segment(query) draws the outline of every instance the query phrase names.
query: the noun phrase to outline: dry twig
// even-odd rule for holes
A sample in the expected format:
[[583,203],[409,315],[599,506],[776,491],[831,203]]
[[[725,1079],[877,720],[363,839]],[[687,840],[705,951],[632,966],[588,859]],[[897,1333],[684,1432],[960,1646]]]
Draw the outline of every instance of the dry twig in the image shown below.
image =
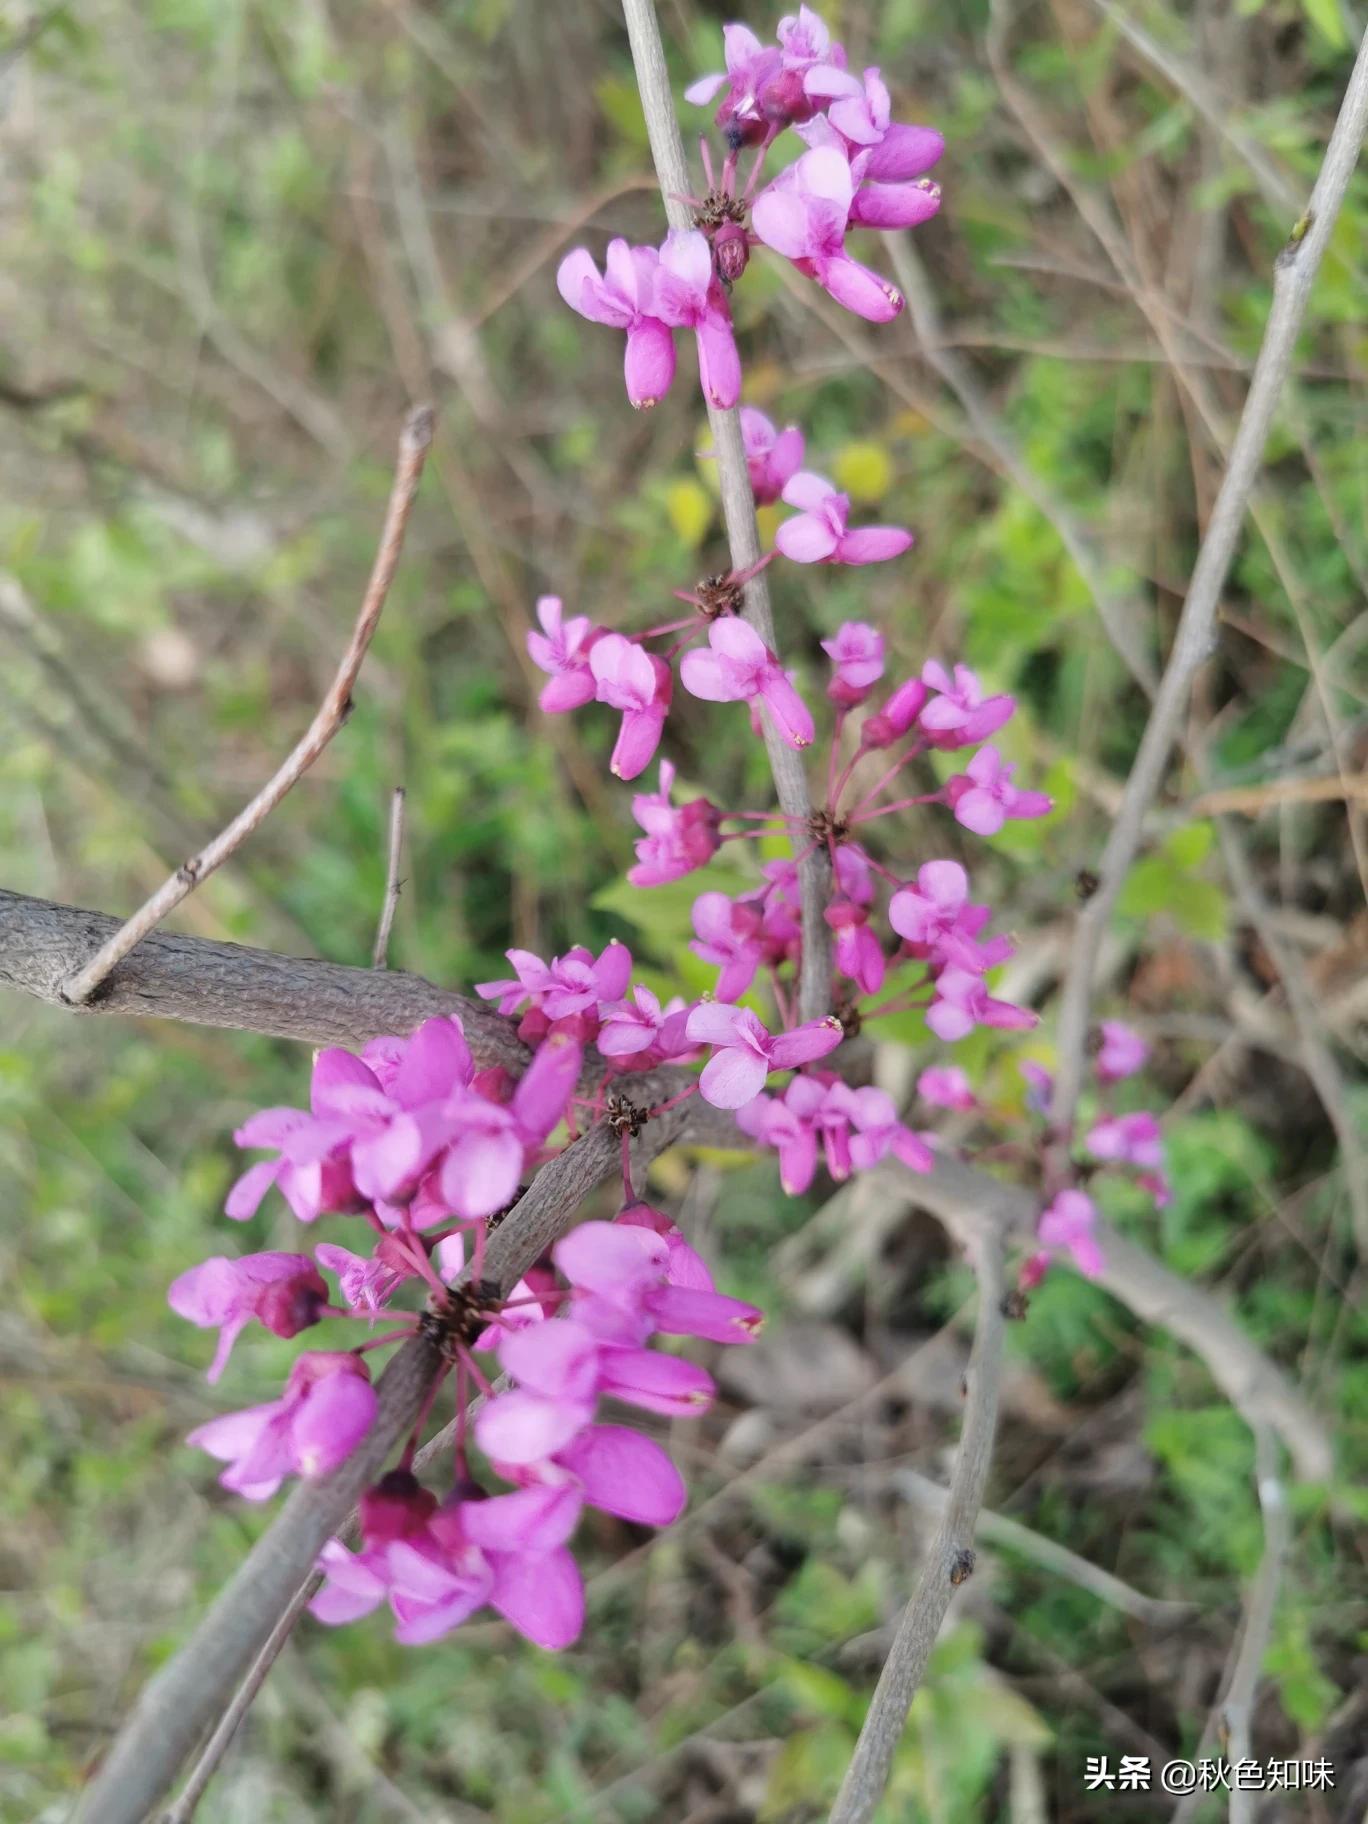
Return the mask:
[[389,941],[403,883],[399,875],[403,849],[406,797],[405,789],[401,786],[395,788],[392,795],[388,837],[386,881],[383,902],[372,953],[372,967],[378,969],[388,968]]
[[956,1588],[971,1576],[974,1566],[973,1538],[990,1466],[995,1433],[1005,1330],[1005,1279],[1002,1235],[990,1230],[977,1251],[979,1311],[967,1375],[968,1391],[962,1434],[943,1516],[932,1540],[915,1590],[907,1606],[878,1682],[850,1764],[828,1824],[868,1824],[882,1797],[908,1714]]
[[181,866],[62,986],[62,997],[74,1007],[88,1002],[118,964],[245,841],[264,821],[320,755],[344,723],[352,705],[352,691],[377,626],[398,565],[405,532],[432,437],[434,417],[430,407],[418,407],[409,414],[401,434],[397,466],[375,562],[352,635],[332,683],[308,730],[267,784],[222,832]]

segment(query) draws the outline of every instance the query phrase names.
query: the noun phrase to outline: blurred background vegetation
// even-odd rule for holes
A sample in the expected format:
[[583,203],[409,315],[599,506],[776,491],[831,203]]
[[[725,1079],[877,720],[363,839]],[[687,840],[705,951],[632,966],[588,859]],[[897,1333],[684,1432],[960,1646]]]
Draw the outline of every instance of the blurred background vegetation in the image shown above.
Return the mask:
[[[125,911],[265,778],[321,697],[364,581],[404,404],[434,397],[441,431],[403,566],[346,733],[251,846],[182,909],[181,929],[362,964],[381,900],[388,793],[408,787],[410,848],[392,958],[453,986],[498,974],[501,951],[626,937],[665,985],[703,986],[682,952],[690,893],[628,894],[628,797],[607,776],[610,716],[540,719],[522,642],[539,592],[610,624],[644,625],[723,554],[691,375],[649,416],[625,408],[617,338],[573,318],[553,292],[562,249],[662,229],[618,9],[520,0],[109,0],[43,9],[0,4],[0,880],[24,892]],[[918,529],[912,557],[872,572],[775,575],[784,655],[818,686],[818,639],[853,614],[888,627],[897,670],[960,657],[1024,699],[1010,752],[1059,799],[1050,820],[1011,827],[974,866],[1022,944],[1011,985],[1046,1015],[1030,1051],[1044,1061],[1078,873],[1097,857],[1146,701],[1100,628],[1098,594],[1140,657],[1164,652],[1267,308],[1271,264],[1308,191],[1363,21],[1348,0],[1206,0],[1115,15],[1105,1],[848,0],[821,9],[860,65],[882,64],[895,114],[945,132],[944,213],[914,238],[944,339],[932,360],[911,316],[875,333],[763,257],[735,293],[750,401],[806,428],[809,456],[874,514]],[[592,1620],[580,1648],[554,1659],[483,1623],[432,1649],[399,1651],[378,1620],[335,1633],[301,1625],[200,1815],[216,1820],[797,1821],[824,1817],[929,1523],[906,1472],[942,1479],[956,1427],[968,1281],[936,1224],[851,1191],[782,1199],[772,1166],[670,1160],[654,1186],[703,1235],[725,1285],[773,1312],[768,1341],[723,1367],[719,1410],[672,1440],[693,1488],[692,1517],[658,1542],[603,1517],[585,1531]],[[1271,1804],[1266,1817],[1359,1819],[1368,1800],[1363,1464],[1368,1371],[1344,1163],[1307,1077],[1278,977],[1227,880],[1210,815],[1229,808],[1362,1118],[1368,841],[1364,812],[1368,183],[1359,175],[1316,290],[1297,375],[1190,722],[1219,801],[1178,772],[1124,897],[1101,1003],[1154,1039],[1155,1063],[1133,1098],[1164,1108],[1176,1199],[1111,1212],[1170,1266],[1212,1288],[1327,1417],[1340,1457],[1334,1485],[1294,1488],[1295,1530],[1257,1715],[1258,1753],[1337,1759],[1338,1790]],[[169,1316],[165,1285],[208,1251],[299,1244],[276,1201],[241,1235],[221,1221],[235,1125],[250,1108],[304,1095],[306,1056],[242,1034],[69,1019],[7,998],[0,1046],[1,1350],[0,1813],[56,1819],[145,1676],[172,1650],[269,1517],[223,1494],[182,1435],[211,1412],[269,1397],[294,1347],[252,1335],[221,1389],[204,1386],[205,1340]],[[1085,1795],[1083,1757],[1193,1753],[1222,1687],[1263,1543],[1248,1430],[1190,1354],[1097,1289],[1057,1272],[1016,1327],[990,1506],[1030,1531],[986,1550],[915,1706],[884,1817],[929,1824],[1170,1816],[1162,1794]],[[668,737],[684,778],[730,803],[766,803],[763,758],[736,716],[681,698]],[[722,19],[773,29],[768,11],[667,0],[661,10],[679,84],[718,64]],[[1152,1600],[1129,1613],[1039,1561],[1034,1539],[1058,1541]],[[1016,1052],[967,1045],[1002,1135],[1023,1123]],[[933,1055],[913,1021],[884,1034],[878,1068],[895,1085]],[[911,816],[897,839],[909,869],[960,834]]]

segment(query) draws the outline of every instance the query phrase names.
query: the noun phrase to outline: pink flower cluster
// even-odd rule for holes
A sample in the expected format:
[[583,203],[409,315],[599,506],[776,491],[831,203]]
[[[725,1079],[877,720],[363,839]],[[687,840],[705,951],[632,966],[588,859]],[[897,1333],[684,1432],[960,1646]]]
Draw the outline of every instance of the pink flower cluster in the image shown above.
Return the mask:
[[891,1155],[916,1172],[930,1172],[933,1158],[926,1139],[899,1121],[891,1097],[875,1087],[852,1088],[829,1072],[796,1076],[780,1097],[758,1096],[740,1111],[737,1124],[757,1142],[777,1149],[782,1187],[789,1195],[800,1195],[811,1186],[821,1148],[829,1174],[840,1183],[855,1169],[869,1169]]
[[[477,1073],[458,1018],[426,1021],[408,1041],[377,1039],[358,1056],[337,1047],[320,1052],[313,1069],[310,1111],[274,1107],[250,1118],[234,1137],[243,1148],[273,1150],[277,1158],[250,1167],[231,1190],[225,1212],[239,1221],[252,1217],[273,1183],[301,1221],[311,1222],[324,1212],[355,1213],[372,1209],[385,1227],[430,1228],[446,1220],[480,1220],[505,1206],[515,1194],[525,1169],[565,1113],[582,1064],[582,1046],[568,1030],[551,1033],[516,1086],[500,1071]],[[584,971],[574,954],[565,963],[574,984]],[[575,996],[566,988],[557,1004],[569,1012]],[[624,951],[623,984],[632,964]]]
[[354,1555],[332,1540],[319,1560],[326,1581],[310,1607],[324,1623],[344,1623],[388,1602],[399,1641],[413,1645],[441,1638],[487,1604],[542,1648],[562,1648],[577,1638],[584,1618],[583,1583],[567,1544],[586,1505],[639,1525],[666,1526],[681,1513],[686,1497],[679,1473],[659,1444],[630,1429],[598,1419],[604,1397],[667,1417],[695,1416],[707,1410],[714,1393],[711,1377],[694,1363],[646,1347],[654,1334],[702,1337],[721,1344],[753,1341],[762,1320],[758,1309],[717,1293],[705,1265],[664,1213],[638,1202],[625,1208],[614,1223],[584,1223],[556,1244],[551,1255],[569,1296],[548,1292],[509,1303],[484,1338],[514,1386],[486,1401],[475,1420],[475,1441],[507,1492],[491,1492],[467,1473],[441,1504],[405,1471],[386,1479],[362,1501],[363,1549]]
[[[1142,1110],[1101,1115],[1085,1135],[1084,1150],[1102,1170],[1121,1167],[1134,1169],[1137,1183],[1153,1197],[1158,1208],[1171,1201],[1160,1124],[1150,1111]],[[1095,1233],[1098,1212],[1092,1195],[1074,1185],[1059,1190],[1039,1217],[1035,1235],[1042,1248],[1025,1262],[1020,1276],[1024,1285],[1037,1285],[1056,1253],[1067,1253],[1080,1273],[1093,1279],[1103,1272],[1104,1258]],[[1102,1021],[1095,1061],[1097,1080],[1102,1091],[1142,1070],[1149,1056],[1149,1046],[1140,1034],[1119,1021]],[[1047,1114],[1054,1083],[1048,1072],[1028,1061],[1021,1067],[1030,1087],[1029,1102],[1041,1115]]]
[[[925,175],[944,153],[944,139],[929,128],[893,123],[889,93],[876,66],[857,76],[848,69],[845,52],[810,7],[780,21],[775,45],[767,46],[747,27],[735,23],[724,28],[726,73],[703,78],[686,91],[686,98],[703,106],[725,89],[715,117],[729,147],[720,190],[709,199],[722,219],[713,232],[715,255],[733,239],[771,143],[786,127],[793,127],[810,148],[754,198],[752,239],[781,254],[851,311],[877,323],[888,321],[899,313],[904,302],[897,289],[848,255],[844,239],[852,226],[888,230],[915,227],[938,212],[941,192]],[[735,200],[731,186],[737,154],[743,145],[759,148],[744,198]],[[697,219],[701,227],[710,223],[706,202]]]

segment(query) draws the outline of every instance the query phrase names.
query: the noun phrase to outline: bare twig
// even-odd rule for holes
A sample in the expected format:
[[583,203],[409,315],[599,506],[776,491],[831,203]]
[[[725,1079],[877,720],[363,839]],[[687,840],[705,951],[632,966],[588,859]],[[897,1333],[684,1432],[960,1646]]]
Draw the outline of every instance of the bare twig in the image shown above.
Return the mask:
[[1194,677],[1210,653],[1219,600],[1259,472],[1263,451],[1288,373],[1312,285],[1328,243],[1368,125],[1368,37],[1360,47],[1345,97],[1308,205],[1275,263],[1273,299],[1260,352],[1219,492],[1197,557],[1167,665],[1123,795],[1122,803],[1097,868],[1099,887],[1079,916],[1076,944],[1062,994],[1058,1025],[1058,1069],[1050,1116],[1062,1137],[1070,1133],[1083,1078],[1093,975],[1104,934],[1141,839],[1143,823],[1177,738]]
[[114,968],[251,835],[321,754],[350,713],[353,687],[377,626],[398,565],[405,532],[432,437],[433,412],[421,406],[410,413],[401,433],[397,466],[376,558],[357,621],[336,675],[308,730],[269,782],[219,835],[182,865],[163,885],[62,987],[63,998],[77,1007],[92,997]]
[[[1252,1722],[1254,1705],[1262,1664],[1271,1636],[1285,1562],[1291,1546],[1291,1516],[1279,1471],[1277,1447],[1269,1430],[1256,1432],[1256,1466],[1257,1488],[1264,1526],[1264,1551],[1248,1600],[1238,1653],[1221,1711],[1228,1734],[1225,1757],[1230,1764],[1252,1759]],[[1230,1824],[1251,1824],[1256,1812],[1249,1791],[1232,1789],[1229,1813]]]
[[[1198,1605],[1184,1601],[1148,1597],[1121,1579],[1046,1536],[1005,1515],[984,1508],[979,1511],[974,1531],[986,1543],[1012,1551],[1094,1595],[1098,1600],[1147,1625],[1171,1625],[1192,1615]],[[914,1505],[938,1515],[944,1513],[950,1500],[950,1490],[912,1469],[894,1470],[891,1480],[898,1493]]]
[[[690,180],[653,0],[622,0],[650,144],[669,225],[684,231],[694,226],[688,202]],[[720,411],[709,403],[708,413],[733,569],[748,570],[762,554],[738,410]],[[815,845],[799,867],[802,908],[802,969],[799,1000],[802,1019],[817,1019],[831,1010],[830,934],[824,919],[829,887],[829,862],[821,845]],[[803,761],[787,746],[767,717],[764,736],[780,805],[787,815],[805,824],[812,811]],[[745,584],[745,616],[771,650],[778,650],[767,582],[763,571]]]
[[372,966],[376,969],[388,968],[388,947],[400,893],[404,884],[399,875],[402,858],[406,801],[405,789],[399,785],[392,794],[388,836],[387,869],[384,897],[372,953]]
[[944,1512],[878,1682],[850,1764],[830,1816],[830,1824],[866,1824],[880,1803],[908,1714],[956,1588],[972,1574],[974,1532],[987,1481],[995,1435],[1005,1327],[1003,1307],[1005,1284],[1002,1237],[989,1231],[977,1250],[979,1311],[967,1375],[968,1393],[961,1439]]

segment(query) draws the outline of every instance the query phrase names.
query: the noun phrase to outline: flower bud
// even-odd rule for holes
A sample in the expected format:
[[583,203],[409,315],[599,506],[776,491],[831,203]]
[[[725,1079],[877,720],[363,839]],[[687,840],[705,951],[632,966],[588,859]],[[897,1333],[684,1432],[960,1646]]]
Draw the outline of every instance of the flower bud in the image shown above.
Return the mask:
[[296,1275],[265,1285],[255,1303],[255,1314],[264,1327],[283,1338],[289,1338],[318,1322],[321,1309],[328,1302],[328,1286],[315,1267],[304,1265]]
[[749,240],[745,229],[739,222],[725,221],[716,231],[713,237],[713,252],[716,271],[723,284],[729,286],[741,277],[747,267],[749,256]]
[[360,1497],[359,1508],[362,1531],[367,1547],[380,1546],[416,1533],[424,1526],[436,1507],[436,1497],[420,1485],[409,1470],[393,1469]]

